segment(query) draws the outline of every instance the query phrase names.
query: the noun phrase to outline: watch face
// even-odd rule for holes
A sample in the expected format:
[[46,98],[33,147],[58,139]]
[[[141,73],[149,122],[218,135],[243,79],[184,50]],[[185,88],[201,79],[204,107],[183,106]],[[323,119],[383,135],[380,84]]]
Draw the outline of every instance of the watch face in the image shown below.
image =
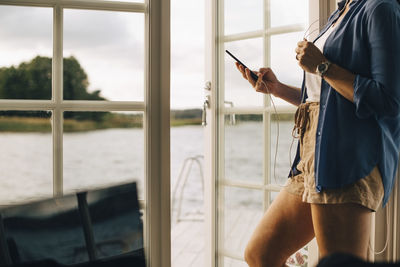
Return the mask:
[[321,74],[322,73],[326,70],[327,66],[327,64],[323,63],[319,65],[318,66],[318,70]]

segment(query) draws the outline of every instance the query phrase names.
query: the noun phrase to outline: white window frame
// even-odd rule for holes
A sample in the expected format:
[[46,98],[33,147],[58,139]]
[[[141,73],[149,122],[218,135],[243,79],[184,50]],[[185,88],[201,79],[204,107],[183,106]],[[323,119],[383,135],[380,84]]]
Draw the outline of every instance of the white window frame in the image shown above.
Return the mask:
[[[53,47],[52,96],[51,100],[0,100],[0,110],[39,110],[52,111],[53,161],[53,196],[63,196],[63,111],[135,111],[144,113],[144,133],[145,152],[143,156],[145,164],[145,199],[140,202],[145,211],[144,216],[144,243],[147,266],[162,267],[171,267],[170,226],[170,68],[170,0],[147,0],[143,3],[101,1],[97,0],[0,0],[0,7],[4,5],[32,7],[46,7],[53,8]],[[63,12],[66,8],[73,9],[100,10],[143,13],[145,17],[145,101],[101,101],[63,100]]]

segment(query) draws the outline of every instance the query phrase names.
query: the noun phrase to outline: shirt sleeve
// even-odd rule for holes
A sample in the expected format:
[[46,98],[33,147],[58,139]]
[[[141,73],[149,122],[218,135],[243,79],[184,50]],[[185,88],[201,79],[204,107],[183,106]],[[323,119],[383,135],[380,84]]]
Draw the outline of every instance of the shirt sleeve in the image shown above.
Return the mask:
[[369,42],[371,71],[371,77],[365,77],[357,74],[354,81],[354,102],[356,106],[356,113],[359,118],[367,118],[371,116],[398,116],[400,112],[400,14],[399,7],[387,2],[383,2],[374,9],[367,20],[367,38]]

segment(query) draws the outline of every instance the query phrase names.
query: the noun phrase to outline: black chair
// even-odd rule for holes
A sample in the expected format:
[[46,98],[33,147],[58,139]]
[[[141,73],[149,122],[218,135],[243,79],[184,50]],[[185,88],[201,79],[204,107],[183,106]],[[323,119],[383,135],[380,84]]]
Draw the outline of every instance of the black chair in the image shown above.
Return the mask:
[[88,266],[145,266],[143,244],[143,228],[137,195],[136,184],[132,183],[101,189],[88,191],[56,198],[48,199],[26,204],[13,206],[0,209],[0,266],[77,266],[81,267]]

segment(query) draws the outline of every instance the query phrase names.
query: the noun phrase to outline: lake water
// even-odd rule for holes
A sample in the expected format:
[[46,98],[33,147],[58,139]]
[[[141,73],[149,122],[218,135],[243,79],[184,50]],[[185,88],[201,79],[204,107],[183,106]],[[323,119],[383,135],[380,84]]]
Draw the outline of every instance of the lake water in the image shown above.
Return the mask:
[[[69,192],[84,188],[99,187],[131,181],[137,181],[140,194],[143,197],[143,179],[144,175],[143,160],[144,150],[143,129],[112,129],[73,133],[64,133],[64,148],[63,158],[64,180],[64,191]],[[0,201],[2,205],[39,198],[47,197],[52,195],[53,164],[52,159],[52,138],[50,133],[0,133],[1,152],[0,157]],[[262,123],[256,122],[243,122],[235,125],[227,125],[225,131],[225,175],[227,179],[247,181],[258,183],[263,183],[263,149],[264,143]],[[171,190],[175,186],[179,173],[186,158],[193,157],[204,154],[203,128],[199,126],[183,126],[171,128]],[[291,136],[292,122],[280,122],[279,148],[276,164],[277,183],[284,183],[289,169],[289,148],[292,140]],[[200,169],[199,165],[193,164],[184,193],[184,200],[183,211],[190,211],[193,207],[201,208],[202,196]],[[233,200],[232,205],[252,206],[260,207],[260,200],[258,194],[249,194],[242,190],[232,189]],[[271,151],[272,167],[275,152],[276,124],[271,124],[272,138]],[[294,155],[297,141],[291,150]],[[199,156],[201,164],[204,160]]]

